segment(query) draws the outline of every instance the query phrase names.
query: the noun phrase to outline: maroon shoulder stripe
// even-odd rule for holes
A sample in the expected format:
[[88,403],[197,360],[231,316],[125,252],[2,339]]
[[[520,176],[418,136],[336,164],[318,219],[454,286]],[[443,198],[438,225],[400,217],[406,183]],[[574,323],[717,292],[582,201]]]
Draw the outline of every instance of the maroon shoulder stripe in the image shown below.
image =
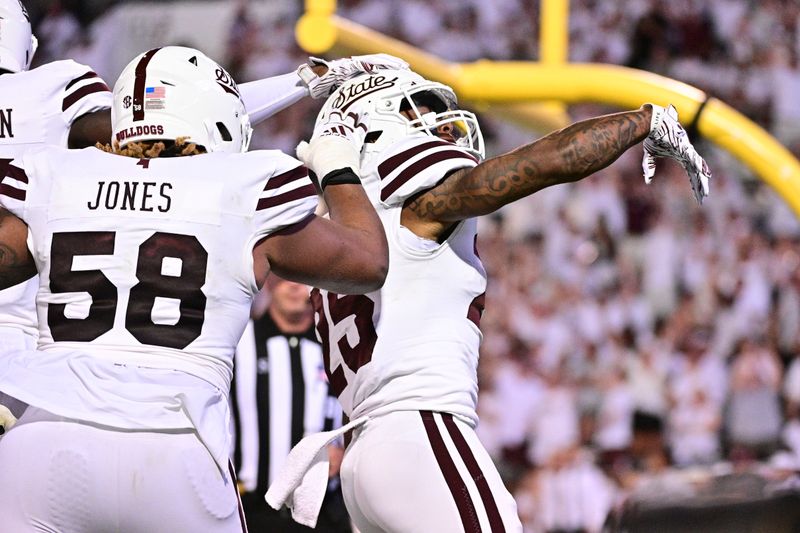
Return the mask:
[[504,533],[505,531],[500,513],[493,495],[486,479],[466,440],[455,423],[452,414],[447,413],[443,413],[442,416],[445,426],[469,472],[478,489],[482,502],[487,513],[492,533]]
[[382,162],[378,167],[378,173],[381,180],[382,180],[397,168],[418,154],[428,149],[441,146],[452,146],[451,144],[439,139],[434,139],[411,148],[393,156]]
[[385,185],[381,192],[381,199],[385,200],[393,193],[424,169],[439,162],[450,159],[463,159],[471,161],[476,161],[470,155],[458,150],[443,150],[445,151],[436,152],[422,158],[406,168],[393,179]]
[[26,191],[19,189],[7,184],[0,183],[0,195],[8,196],[17,200],[24,201],[26,198]]
[[269,190],[273,190],[281,187],[298,179],[301,179],[308,176],[307,168],[303,166],[300,166],[278,175],[270,177],[263,190],[265,191]]
[[266,198],[261,198],[258,203],[256,209],[257,211],[270,208],[285,203],[317,195],[314,185],[310,183],[302,187],[274,196]]
[[481,533],[481,528],[475,507],[467,488],[452,459],[436,424],[433,413],[429,411],[420,411],[424,426],[435,457],[454,500],[460,516],[465,533]]
[[146,52],[135,67],[135,76],[133,92],[133,121],[139,121],[144,120],[145,116],[144,109],[144,98],[146,78],[146,70],[148,65],[152,58],[161,48],[156,48]]
[[88,79],[92,78],[96,78],[99,76],[93,71],[89,71],[83,75],[72,80],[66,85],[65,90],[67,90],[74,85],[79,82]]
[[96,82],[82,87],[65,97],[62,104],[62,111],[66,111],[70,107],[76,103],[82,98],[90,94],[100,92],[109,92],[110,90],[106,84],[102,82]]

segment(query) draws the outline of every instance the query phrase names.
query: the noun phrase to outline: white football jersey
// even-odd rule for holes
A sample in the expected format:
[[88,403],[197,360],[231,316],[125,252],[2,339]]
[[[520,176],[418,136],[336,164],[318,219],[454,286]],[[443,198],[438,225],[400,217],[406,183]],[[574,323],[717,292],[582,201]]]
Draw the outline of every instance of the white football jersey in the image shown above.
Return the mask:
[[[0,75],[0,153],[0,164],[21,156],[24,151],[38,145],[51,144],[66,147],[70,128],[75,119],[87,113],[110,108],[112,97],[108,87],[90,68],[70,60],[49,63],[29,71]],[[38,280],[33,279],[16,286],[0,291],[0,329],[7,327],[21,329],[27,335],[35,339],[36,331],[35,293],[38,287]]]
[[112,426],[137,429],[196,428],[214,456],[224,464],[228,448],[228,394],[235,347],[248,320],[251,302],[257,290],[251,251],[261,238],[311,216],[318,202],[315,189],[302,163],[277,151],[259,151],[242,154],[214,153],[194,156],[145,160],[108,154],[94,148],[71,150],[50,147],[26,152],[19,169],[14,161],[0,191],[0,203],[29,225],[29,244],[40,275],[37,305],[39,324],[39,350],[25,359],[12,357],[4,373],[0,359],[0,390],[38,407],[65,416]]
[[419,238],[400,225],[402,207],[408,198],[437,184],[449,173],[459,168],[476,166],[477,162],[471,155],[450,143],[423,134],[402,139],[362,166],[364,186],[382,221],[389,244],[390,266],[384,286],[378,291],[365,295],[339,295],[315,289],[311,294],[316,313],[318,333],[322,341],[331,385],[349,418],[403,410],[450,411],[476,424],[478,352],[481,336],[478,325],[483,306],[486,283],[486,274],[476,251],[476,219],[462,221],[441,245]]

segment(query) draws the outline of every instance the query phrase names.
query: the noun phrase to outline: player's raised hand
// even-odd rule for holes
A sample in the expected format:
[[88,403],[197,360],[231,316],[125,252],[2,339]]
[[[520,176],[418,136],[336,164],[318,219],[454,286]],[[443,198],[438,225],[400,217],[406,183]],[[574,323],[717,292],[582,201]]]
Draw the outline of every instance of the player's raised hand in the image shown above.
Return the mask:
[[644,156],[642,166],[646,183],[650,183],[655,172],[655,158],[660,157],[668,157],[679,161],[688,175],[693,193],[698,203],[702,204],[703,198],[709,195],[709,181],[711,174],[708,166],[702,157],[698,154],[688,138],[686,132],[679,122],[676,108],[672,105],[666,108],[652,104],[647,104],[652,106],[651,132],[644,142]]
[[[356,56],[329,61],[315,57],[309,57],[309,62],[300,66],[297,71],[298,74],[309,89],[311,97],[315,99],[325,98],[343,83],[354,76],[365,73],[372,73],[377,70],[386,69],[408,69],[409,65],[406,61],[388,54],[381,53]],[[327,66],[327,71],[320,75],[315,74],[316,67]]]
[[16,423],[17,419],[6,406],[0,404],[0,435],[11,429]]
[[349,169],[358,177],[360,169],[360,158],[365,136],[368,130],[368,115],[364,113],[360,115],[352,112],[344,114],[336,108],[318,119],[310,142],[302,141],[297,147],[296,151],[298,158],[316,175],[322,190],[328,185],[333,174],[337,171]]

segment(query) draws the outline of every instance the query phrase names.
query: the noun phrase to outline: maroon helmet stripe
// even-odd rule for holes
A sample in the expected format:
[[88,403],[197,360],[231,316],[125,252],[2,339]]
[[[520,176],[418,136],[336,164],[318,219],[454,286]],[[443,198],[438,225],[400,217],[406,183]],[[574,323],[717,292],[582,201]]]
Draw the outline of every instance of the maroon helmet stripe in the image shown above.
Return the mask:
[[109,87],[103,82],[96,82],[82,87],[65,97],[62,103],[62,111],[65,111],[84,97],[90,94],[101,92],[106,92],[110,91]]
[[95,78],[99,77],[95,72],[89,71],[83,75],[72,80],[66,85],[65,90],[67,90],[75,84],[86,79]]
[[261,210],[277,206],[278,205],[308,197],[317,195],[315,187],[310,182],[306,185],[298,188],[275,196],[260,199],[255,210]]
[[420,411],[425,429],[435,457],[440,468],[457,507],[465,533],[480,533],[481,529],[476,510],[469,494],[468,489],[460,475],[455,464],[452,459],[434,419],[434,414],[430,411]]
[[381,163],[378,167],[378,173],[381,180],[382,180],[398,167],[420,153],[428,149],[436,147],[450,145],[442,140],[436,139],[411,148],[393,156]]
[[234,468],[232,463],[229,459],[228,466],[229,472],[231,477],[233,489],[236,493],[238,511],[241,525],[243,533],[248,533],[245,516],[238,488],[237,480]]
[[0,195],[8,196],[17,200],[24,201],[26,198],[26,191],[19,189],[7,184],[0,183]]
[[145,115],[144,110],[144,98],[146,78],[146,70],[148,65],[152,58],[161,48],[156,48],[146,52],[135,67],[135,77],[133,93],[133,121],[139,121],[144,120]]
[[272,177],[268,180],[263,190],[265,191],[277,189],[285,185],[294,181],[308,176],[307,168],[302,165],[291,170]]
[[492,533],[504,533],[505,529],[496,502],[486,479],[466,440],[457,426],[451,414],[443,413],[442,416],[445,426],[469,472],[478,489],[482,502],[487,513]]
[[385,200],[392,194],[420,172],[428,167],[445,160],[452,159],[462,159],[474,161],[469,155],[461,151],[453,149],[436,152],[422,158],[406,168],[393,179],[385,185],[381,192],[381,200]]

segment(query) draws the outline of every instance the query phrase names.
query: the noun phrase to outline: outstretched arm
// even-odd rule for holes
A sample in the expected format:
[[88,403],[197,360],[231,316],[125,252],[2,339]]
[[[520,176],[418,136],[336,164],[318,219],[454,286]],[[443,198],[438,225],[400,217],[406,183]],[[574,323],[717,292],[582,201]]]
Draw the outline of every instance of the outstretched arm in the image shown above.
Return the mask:
[[23,221],[4,208],[0,206],[0,289],[9,288],[31,278],[37,272],[35,264],[26,244],[27,232],[27,227]]
[[435,187],[416,197],[406,205],[403,211],[403,224],[419,235],[435,240],[448,227],[454,223],[471,217],[488,214],[507,204],[552,185],[577,181],[608,166],[627,150],[647,137],[650,132],[652,111],[649,104],[637,110],[606,115],[578,122],[503,155],[485,161],[473,168],[467,168],[456,171]]

